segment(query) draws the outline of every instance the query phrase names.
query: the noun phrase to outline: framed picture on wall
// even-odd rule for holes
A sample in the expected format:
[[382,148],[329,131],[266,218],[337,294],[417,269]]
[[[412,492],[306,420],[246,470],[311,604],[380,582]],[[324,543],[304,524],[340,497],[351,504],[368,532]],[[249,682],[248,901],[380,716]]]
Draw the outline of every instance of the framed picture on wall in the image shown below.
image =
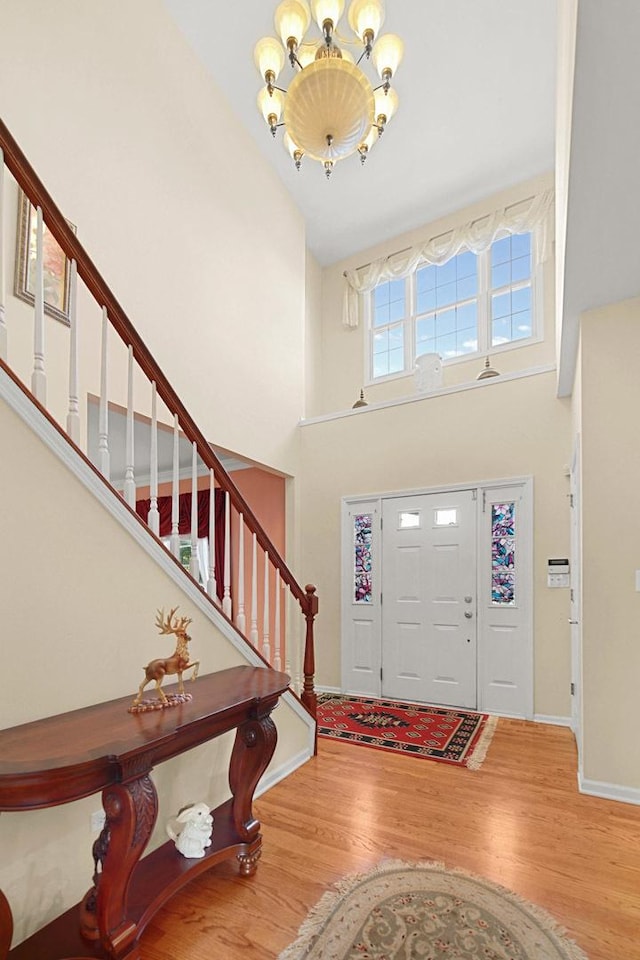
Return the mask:
[[[19,198],[15,282],[14,295],[33,306],[35,302],[35,284],[37,216],[36,209],[21,189]],[[43,234],[44,278],[44,309],[46,314],[64,323],[69,324],[69,294],[70,262],[45,224]],[[67,221],[70,228],[76,233],[76,227]]]

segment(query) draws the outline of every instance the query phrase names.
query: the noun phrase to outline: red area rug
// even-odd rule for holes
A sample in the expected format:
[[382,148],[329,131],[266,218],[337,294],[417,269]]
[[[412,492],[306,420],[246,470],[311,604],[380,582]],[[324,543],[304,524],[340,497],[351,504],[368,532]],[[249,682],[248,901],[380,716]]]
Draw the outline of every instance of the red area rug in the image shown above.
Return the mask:
[[497,723],[497,718],[470,711],[331,694],[321,694],[318,699],[317,718],[319,736],[428,759],[465,766],[476,771],[483,762]]

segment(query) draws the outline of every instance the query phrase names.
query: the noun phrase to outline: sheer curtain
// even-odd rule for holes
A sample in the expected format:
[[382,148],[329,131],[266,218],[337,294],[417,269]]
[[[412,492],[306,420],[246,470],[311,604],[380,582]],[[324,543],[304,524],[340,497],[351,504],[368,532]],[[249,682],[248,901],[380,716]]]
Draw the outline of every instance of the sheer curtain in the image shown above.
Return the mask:
[[405,278],[421,264],[441,264],[452,258],[463,248],[477,254],[487,249],[498,236],[505,233],[521,233],[535,230],[533,255],[536,265],[545,261],[549,254],[549,220],[548,215],[554,200],[554,191],[550,189],[538,195],[505,207],[483,217],[466,223],[446,233],[429,239],[424,242],[392,256],[380,258],[362,267],[344,272],[345,284],[343,310],[343,324],[349,327],[357,327],[361,316],[363,295],[373,290],[382,280]]

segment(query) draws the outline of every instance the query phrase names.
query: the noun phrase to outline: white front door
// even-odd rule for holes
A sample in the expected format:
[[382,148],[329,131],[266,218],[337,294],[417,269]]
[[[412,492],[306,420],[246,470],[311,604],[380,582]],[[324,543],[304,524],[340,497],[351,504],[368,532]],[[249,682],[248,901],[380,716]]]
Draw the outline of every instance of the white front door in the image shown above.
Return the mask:
[[476,500],[472,491],[465,490],[387,499],[383,500],[382,562],[382,692],[384,697],[473,708],[477,703],[476,683],[477,630],[476,623]]

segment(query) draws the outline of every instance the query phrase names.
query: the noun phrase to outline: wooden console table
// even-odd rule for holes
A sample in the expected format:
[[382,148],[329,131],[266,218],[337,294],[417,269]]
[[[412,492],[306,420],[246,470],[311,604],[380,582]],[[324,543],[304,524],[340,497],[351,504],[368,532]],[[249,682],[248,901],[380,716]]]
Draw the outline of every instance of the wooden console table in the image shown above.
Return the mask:
[[[127,712],[132,696],[0,731],[0,811],[21,811],[46,808],[83,798],[101,791],[106,824],[93,846],[94,884],[84,900],[8,953],[11,936],[11,912],[0,890],[0,960],[46,960],[108,958],[136,960],[140,957],[139,939],[150,919],[166,900],[192,878],[224,859],[237,857],[242,875],[254,874],[261,849],[260,823],[252,815],[253,793],[275,750],[276,729],[270,715],[290,681],[286,674],[263,668],[240,666],[201,677],[191,686],[193,700],[169,709],[133,714]],[[170,840],[141,861],[157,817],[157,794],[149,774],[155,765],[233,729],[237,730],[229,768],[230,799],[212,811],[214,822],[212,842],[203,859],[184,859]],[[201,798],[185,796],[185,802]]]

